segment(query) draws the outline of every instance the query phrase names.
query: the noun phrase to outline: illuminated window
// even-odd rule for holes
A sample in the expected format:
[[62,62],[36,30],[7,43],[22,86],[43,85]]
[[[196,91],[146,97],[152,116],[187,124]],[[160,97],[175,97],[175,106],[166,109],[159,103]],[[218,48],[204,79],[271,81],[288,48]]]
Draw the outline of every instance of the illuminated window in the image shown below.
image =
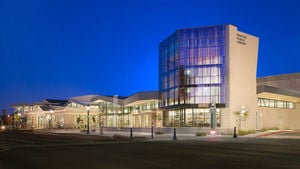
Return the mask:
[[285,101],[277,100],[268,99],[262,98],[258,98],[258,106],[261,107],[279,108],[288,109],[295,109],[295,103]]

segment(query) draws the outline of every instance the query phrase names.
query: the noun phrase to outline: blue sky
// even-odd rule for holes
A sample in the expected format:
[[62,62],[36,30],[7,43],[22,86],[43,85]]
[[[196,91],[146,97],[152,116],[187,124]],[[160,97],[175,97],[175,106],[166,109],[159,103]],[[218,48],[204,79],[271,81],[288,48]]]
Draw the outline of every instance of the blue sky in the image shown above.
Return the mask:
[[300,3],[296,0],[208,0],[114,0],[107,1],[95,0],[77,1],[73,0],[0,0],[0,109],[7,109],[9,103],[34,102],[49,98],[66,99],[70,97],[88,94],[113,95],[130,95],[139,91],[158,90],[158,44],[177,29],[181,28],[225,24],[232,24],[237,26],[239,30],[260,37],[257,77],[272,75],[300,72],[300,59],[299,55],[300,41]]

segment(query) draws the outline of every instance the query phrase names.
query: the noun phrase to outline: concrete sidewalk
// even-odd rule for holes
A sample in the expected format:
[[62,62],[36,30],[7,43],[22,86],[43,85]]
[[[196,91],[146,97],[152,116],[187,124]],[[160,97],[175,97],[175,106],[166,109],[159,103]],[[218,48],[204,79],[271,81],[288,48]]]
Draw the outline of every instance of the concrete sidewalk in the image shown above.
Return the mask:
[[[294,132],[294,130],[269,130],[267,131],[254,133],[254,134],[247,135],[244,137],[250,137],[263,138],[271,136],[275,138],[275,137],[280,138],[281,138],[281,135],[279,134],[285,133]],[[300,139],[300,134],[299,137]]]
[[[242,136],[238,136],[238,138],[296,138],[300,139],[300,131],[299,134],[290,135],[292,134],[285,134],[295,132],[292,130],[270,130],[268,131],[262,132],[258,132],[253,134]],[[151,137],[151,133],[141,132],[134,132],[133,130],[132,134],[132,138],[145,138],[149,141],[163,141],[174,140],[174,134],[159,134],[157,135],[153,134],[153,140]],[[231,138],[234,136],[228,135],[217,135],[213,136],[209,135],[205,136],[197,136],[194,134],[176,134],[176,139],[179,140],[203,140],[213,138],[219,138],[217,139],[226,138]],[[81,135],[83,136],[88,134],[85,132],[80,131],[80,129],[44,129],[42,130],[34,130],[34,132],[40,132],[57,134],[61,133],[68,134],[76,134]],[[102,136],[111,137],[117,136],[130,138],[130,132],[107,131],[103,131],[103,135]],[[101,136],[100,134],[99,128],[94,131],[91,131],[89,135],[97,136]]]
[[[149,141],[170,141],[174,140],[174,134],[157,134],[157,135],[153,133],[153,140],[151,137],[151,133],[141,132],[134,132],[133,130],[132,134],[132,138],[145,138]],[[81,135],[83,136],[88,134],[86,132],[82,132],[78,129],[58,129],[60,130],[54,129],[55,130],[48,129],[44,129],[42,130],[33,130],[36,132],[48,133],[51,134],[51,133],[56,134],[54,133],[61,134],[74,134]],[[176,134],[176,135],[175,139],[180,140],[196,140],[203,139],[219,137],[230,138],[233,137],[228,135],[223,135],[209,136],[211,135],[203,136],[197,136],[194,134]],[[103,135],[102,136],[111,137],[117,136],[126,137],[130,138],[130,132],[107,131],[106,131],[103,131]],[[97,136],[101,136],[100,134],[99,128],[94,131],[91,131],[89,135]]]

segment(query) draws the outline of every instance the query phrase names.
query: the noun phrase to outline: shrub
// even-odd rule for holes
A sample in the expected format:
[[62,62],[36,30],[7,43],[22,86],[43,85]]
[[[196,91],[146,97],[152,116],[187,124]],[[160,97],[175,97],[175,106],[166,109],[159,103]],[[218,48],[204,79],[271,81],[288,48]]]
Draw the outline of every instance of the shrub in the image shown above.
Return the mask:
[[243,136],[243,135],[247,135],[252,134],[257,132],[254,130],[242,131],[244,130],[239,130],[238,133],[238,135]]
[[262,132],[270,130],[278,130],[278,127],[275,127],[271,128],[263,128],[257,131]]
[[280,128],[276,127],[271,127],[273,128],[269,128],[269,130],[278,130]]
[[156,131],[155,134],[156,135],[160,135],[164,134],[164,133],[160,131]]
[[194,135],[199,136],[206,136],[208,134],[205,132],[198,132]]
[[269,130],[268,129],[264,128],[263,128],[257,131],[262,132]]
[[114,134],[113,137],[113,139],[127,139],[128,137],[117,134]]

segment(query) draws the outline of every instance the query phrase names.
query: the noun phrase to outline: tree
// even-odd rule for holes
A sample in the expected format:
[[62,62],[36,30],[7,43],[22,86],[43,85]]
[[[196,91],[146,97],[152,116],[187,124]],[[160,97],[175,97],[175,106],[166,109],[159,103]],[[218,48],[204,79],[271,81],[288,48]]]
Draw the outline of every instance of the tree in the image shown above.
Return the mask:
[[77,127],[82,128],[83,128],[83,121],[79,115],[76,120],[77,124]]
[[244,122],[244,128],[246,128],[246,121],[249,115],[248,111],[244,111],[242,114],[242,119]]
[[235,115],[237,116],[237,122],[238,130],[241,130],[242,120],[244,123],[244,130],[246,127],[246,121],[249,115],[248,111],[247,111],[243,109],[239,111],[235,111],[234,114]]

